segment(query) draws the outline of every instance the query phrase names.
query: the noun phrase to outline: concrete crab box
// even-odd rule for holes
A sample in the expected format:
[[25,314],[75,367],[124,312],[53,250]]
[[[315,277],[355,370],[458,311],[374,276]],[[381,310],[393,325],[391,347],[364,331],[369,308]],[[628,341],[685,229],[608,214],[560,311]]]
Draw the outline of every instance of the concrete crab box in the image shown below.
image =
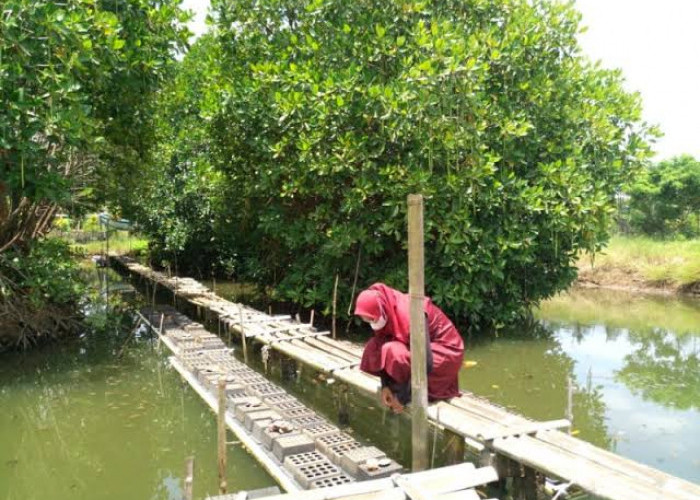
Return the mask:
[[276,385],[268,382],[264,382],[257,384],[250,384],[246,386],[246,391],[248,395],[263,398],[269,396],[285,393],[283,389]]
[[341,432],[339,428],[327,422],[323,422],[316,425],[306,427],[302,429],[302,432],[308,435],[315,440],[316,438],[330,434],[335,434]]
[[268,407],[262,403],[262,401],[258,398],[247,396],[248,397],[234,398],[230,399],[231,402],[234,408],[234,413],[237,419],[241,422],[245,422],[245,416],[247,413],[260,411],[268,409]]
[[309,452],[315,450],[315,444],[313,440],[304,434],[298,433],[296,434],[288,434],[274,439],[272,446],[272,451],[279,461],[282,462],[286,456]]
[[291,410],[306,409],[310,412],[312,412],[299,401],[295,399],[284,400],[276,403],[268,403],[269,399],[264,396],[263,400],[278,411],[284,414]]
[[358,469],[360,465],[365,463],[369,459],[386,459],[386,454],[378,448],[371,446],[364,446],[354,449],[348,450],[341,456],[339,466],[354,477],[358,477]]
[[361,481],[388,477],[395,473],[400,473],[403,471],[403,467],[396,462],[387,458],[379,459],[379,466],[372,470],[368,467],[367,462],[358,465],[357,470],[357,479]]
[[342,471],[327,459],[323,461],[301,465],[295,468],[293,474],[298,483],[305,489],[309,489],[312,484],[310,483],[335,476],[340,475]]
[[266,409],[259,411],[246,412],[244,416],[244,425],[249,431],[253,431],[253,422],[261,420],[268,420],[272,421],[281,419],[281,415],[273,410]]
[[339,473],[341,474],[336,475],[315,480],[310,483],[309,489],[318,489],[344,485],[349,483],[356,482],[353,478],[348,475],[344,473]]
[[263,429],[261,433],[261,438],[260,440],[264,446],[268,449],[273,450],[273,445],[275,440],[281,437],[286,436],[293,434],[300,434],[299,429],[292,426],[292,430],[284,432],[268,428]]
[[317,446],[322,453],[328,455],[329,450],[332,446],[343,443],[355,441],[353,437],[346,433],[342,432],[337,432],[332,434],[328,434],[316,437],[315,440]]
[[280,403],[295,403],[301,405],[297,398],[286,393],[278,394],[264,397],[263,400],[268,405],[277,407]]
[[328,422],[322,417],[318,415],[311,415],[307,416],[304,416],[292,419],[289,421],[298,428],[304,428],[316,426],[322,424],[327,424]]
[[327,448],[326,454],[331,460],[334,464],[340,465],[343,457],[349,452],[363,447],[363,445],[357,441],[353,440],[353,441],[344,442],[333,445]]
[[304,417],[316,416],[317,414],[312,410],[304,406],[294,408],[284,409],[277,407],[278,411],[280,411],[286,419],[292,419]]

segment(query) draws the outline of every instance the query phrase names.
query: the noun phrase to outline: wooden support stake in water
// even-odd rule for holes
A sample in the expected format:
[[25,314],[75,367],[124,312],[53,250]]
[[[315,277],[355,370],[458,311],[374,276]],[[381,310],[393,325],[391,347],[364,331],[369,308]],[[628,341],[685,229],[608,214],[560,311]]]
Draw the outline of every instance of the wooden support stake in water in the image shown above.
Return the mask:
[[410,308],[410,332],[412,407],[412,468],[414,472],[427,469],[429,465],[429,449],[427,407],[427,367],[426,338],[424,314],[424,259],[423,226],[423,199],[421,195],[408,195],[408,253]]
[[186,466],[184,486],[184,500],[193,500],[193,486],[194,464],[194,458],[195,457],[191,456],[186,459]]
[[314,308],[313,310],[312,308],[310,315],[310,317],[309,326],[313,327],[315,312]]
[[567,402],[566,417],[568,421],[572,424],[569,426],[568,433],[571,434],[573,427],[573,392],[574,392],[572,379],[569,375],[567,378]]
[[336,323],[337,301],[337,291],[339,279],[339,275],[336,273],[335,279],[333,295],[332,310],[332,338],[336,340]]
[[243,348],[244,362],[248,365],[248,355],[246,337],[243,315],[243,309],[239,307],[240,319],[240,328],[242,347]]
[[218,382],[218,417],[217,421],[218,427],[218,463],[219,485],[219,490],[220,494],[225,494],[227,489],[226,472],[226,426],[225,422],[226,404],[226,400],[225,396],[226,390],[226,379],[222,376]]

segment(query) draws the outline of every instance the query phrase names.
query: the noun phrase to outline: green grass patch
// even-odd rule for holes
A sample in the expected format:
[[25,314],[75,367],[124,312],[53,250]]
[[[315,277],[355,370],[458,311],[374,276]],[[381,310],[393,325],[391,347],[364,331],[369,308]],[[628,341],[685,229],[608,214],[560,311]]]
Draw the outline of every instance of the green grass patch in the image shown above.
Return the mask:
[[71,243],[71,248],[74,253],[85,255],[99,254],[108,251],[109,254],[114,255],[141,254],[147,251],[149,240],[141,236],[135,235],[128,236],[125,232],[118,232],[118,234],[110,237],[108,242],[104,241],[92,241],[84,243]]
[[[605,270],[617,270],[642,277],[645,281],[681,286],[700,281],[700,239],[677,241],[667,241],[657,240],[646,237],[632,237],[614,236],[606,248],[600,253],[596,255],[593,261],[594,267]],[[579,264],[580,269],[590,268],[591,262],[590,256],[583,256]]]

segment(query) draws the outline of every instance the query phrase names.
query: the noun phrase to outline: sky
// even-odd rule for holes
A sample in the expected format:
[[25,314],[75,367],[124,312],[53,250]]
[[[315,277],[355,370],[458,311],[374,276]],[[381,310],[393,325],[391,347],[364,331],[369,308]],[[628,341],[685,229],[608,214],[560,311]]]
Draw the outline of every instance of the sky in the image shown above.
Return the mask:
[[[641,93],[643,103],[643,118],[648,122],[659,126],[664,135],[654,146],[657,161],[687,153],[700,159],[700,30],[697,26],[700,19],[700,0],[575,0],[575,6],[583,15],[582,24],[589,29],[579,37],[585,55],[594,60],[600,60],[604,68],[620,68],[626,80],[625,86],[627,90]],[[196,12],[190,28],[197,36],[206,30],[204,19],[210,0],[183,0],[183,7]]]

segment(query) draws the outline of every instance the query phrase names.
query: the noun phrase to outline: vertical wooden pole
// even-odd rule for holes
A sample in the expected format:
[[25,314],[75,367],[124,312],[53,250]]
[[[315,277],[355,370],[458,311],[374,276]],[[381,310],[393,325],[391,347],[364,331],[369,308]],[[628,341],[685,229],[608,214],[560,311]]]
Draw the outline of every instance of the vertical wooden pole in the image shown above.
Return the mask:
[[194,458],[195,457],[191,456],[186,459],[186,466],[184,486],[184,500],[193,500],[193,486],[194,464]]
[[573,383],[570,375],[567,379],[567,402],[566,417],[569,421],[570,425],[567,432],[571,435],[573,427]]
[[339,277],[336,273],[335,279],[333,295],[332,312],[332,338],[336,340],[336,324],[337,302],[337,292]]
[[219,484],[219,490],[220,494],[225,494],[227,489],[226,472],[226,428],[225,424],[226,402],[225,394],[226,392],[226,379],[222,376],[218,382],[218,417],[217,421],[218,427],[218,462]]
[[313,327],[315,312],[315,311],[316,310],[312,309],[310,315],[310,319],[309,324],[312,328]]
[[426,338],[424,312],[424,264],[423,219],[423,200],[422,195],[408,195],[408,254],[409,276],[410,312],[410,332],[412,407],[412,468],[413,472],[427,469],[429,465],[429,448],[427,410],[427,367]]
[[240,321],[240,325],[241,339],[244,357],[244,361],[247,366],[248,363],[248,355],[246,338],[246,334],[244,326],[243,309],[239,305]]

